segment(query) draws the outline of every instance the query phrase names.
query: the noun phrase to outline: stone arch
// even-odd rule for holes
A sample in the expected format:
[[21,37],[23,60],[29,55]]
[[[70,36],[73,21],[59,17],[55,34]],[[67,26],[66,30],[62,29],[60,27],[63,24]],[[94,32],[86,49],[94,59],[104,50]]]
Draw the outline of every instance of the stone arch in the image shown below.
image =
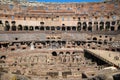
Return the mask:
[[15,21],[11,21],[12,24],[15,24],[17,22]]
[[98,39],[96,37],[92,37],[94,38],[92,39],[96,41]]
[[4,55],[0,57],[0,59],[6,59],[6,56]]
[[67,29],[64,27],[62,27],[62,31],[65,31]]
[[67,50],[66,54],[70,54],[69,50],[68,52]]
[[117,30],[120,30],[120,25],[119,25]]
[[77,25],[80,26],[81,26],[81,22],[78,22]]
[[2,21],[3,20],[0,20],[0,24],[3,24]]
[[66,45],[66,41],[61,41],[61,45],[64,46]]
[[65,54],[63,52],[59,52],[59,54]]
[[81,29],[81,22],[78,22],[77,25],[78,26],[77,29],[79,32]]
[[90,25],[92,25],[92,22],[87,23]]
[[16,31],[16,26],[14,25],[12,25],[12,31]]
[[40,25],[44,25],[44,22],[40,22]]
[[10,26],[8,21],[5,21],[5,31],[9,31],[10,30]]
[[73,51],[72,54],[75,54],[77,52]]
[[107,44],[108,41],[106,40],[104,40],[104,44]]
[[111,31],[114,31],[115,29],[115,27],[113,26],[111,26]]
[[57,26],[56,29],[59,30],[61,29],[60,26]]
[[115,25],[117,23],[114,21],[112,21],[112,25]]
[[28,30],[28,26],[24,26],[24,30]]
[[98,22],[94,22],[95,30],[98,30]]
[[86,32],[87,26],[86,22],[83,22],[83,30],[85,30]]
[[30,26],[29,29],[31,31],[35,30],[34,29],[33,26]]
[[40,30],[44,30],[44,27],[42,26],[41,25]]
[[100,30],[103,30],[104,28],[104,22],[100,22]]
[[62,24],[62,26],[65,26],[65,24]]
[[50,30],[50,27],[48,26],[46,26],[46,30]]
[[52,56],[57,56],[57,52],[53,51],[52,54]]
[[22,29],[22,25],[20,23],[18,26],[18,30],[21,31]]
[[105,30],[109,30],[110,26],[110,22],[108,20],[106,23]]
[[51,30],[53,30],[54,32],[55,28],[54,26],[53,26],[51,26]]
[[39,26],[35,26],[35,30],[39,30]]
[[92,26],[89,26],[88,29],[88,31],[92,31]]
[[77,45],[80,46],[81,42],[79,41],[77,41]]
[[74,25],[72,28],[73,31],[76,31],[76,27]]
[[81,30],[81,26],[78,26],[77,29],[79,32]]
[[17,21],[11,21],[12,25],[12,31],[16,31],[16,24],[15,26],[16,22]]
[[70,31],[71,29],[71,27],[69,25],[67,28],[67,31]]

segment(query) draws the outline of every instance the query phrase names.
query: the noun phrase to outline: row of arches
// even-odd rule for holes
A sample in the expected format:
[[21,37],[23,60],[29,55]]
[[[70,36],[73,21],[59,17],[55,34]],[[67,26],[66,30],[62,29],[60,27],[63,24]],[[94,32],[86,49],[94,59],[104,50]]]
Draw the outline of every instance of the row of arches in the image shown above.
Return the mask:
[[90,25],[98,24],[101,25],[99,24],[108,25],[112,25],[119,24],[119,22],[113,21],[108,21],[104,22],[102,21],[100,22],[79,22],[76,24],[81,25],[85,25],[83,24]]
[[63,51],[56,53],[58,52],[54,51],[51,53],[53,57],[54,56],[55,56],[67,54],[70,55],[71,54],[80,53],[77,51],[76,53],[75,51],[71,52],[67,51],[68,52],[61,52]]
[[[44,22],[40,22],[40,25],[42,26],[26,26],[28,25],[24,26],[20,24],[18,26],[14,25],[16,24],[16,21],[11,21],[11,25],[12,24],[10,27],[9,21],[5,21],[5,31],[9,31],[10,30],[14,31],[19,30],[27,30],[31,31],[36,30],[44,30],[42,31],[47,30],[57,30],[68,31],[72,31],[70,30],[77,31],[75,30],[79,31],[83,30],[81,31],[91,31],[95,30],[93,31],[101,30],[99,31],[104,30],[109,30],[114,31],[115,29],[115,27],[116,21],[111,21],[113,22],[108,21],[104,22],[102,21],[98,23],[99,22],[93,22],[95,23],[91,22],[79,22],[78,21],[77,26],[67,26],[64,24],[61,25],[63,26],[44,26]],[[120,24],[117,28],[117,30],[120,30]],[[3,24],[2,21],[0,23]],[[118,22],[117,24],[119,24]]]
[[[41,30],[41,31],[48,30],[54,31],[55,30],[68,31],[82,31],[80,30],[85,31],[93,31],[93,27],[91,26],[85,26],[87,25],[79,26],[61,26],[63,27],[59,26],[55,27],[57,26],[34,26],[36,27],[32,26],[26,26],[18,25],[18,27],[14,25],[12,25],[11,28],[12,31],[17,31],[15,30],[22,31],[23,30],[28,31]],[[100,27],[96,26],[96,28],[95,26],[96,30],[101,30],[99,31],[104,30],[109,30],[114,31],[115,29],[115,27],[113,26],[105,26],[105,27],[102,25],[98,26]],[[8,25],[5,26],[5,31],[9,31],[10,30],[10,26]],[[118,26],[117,30],[120,30],[120,26]]]

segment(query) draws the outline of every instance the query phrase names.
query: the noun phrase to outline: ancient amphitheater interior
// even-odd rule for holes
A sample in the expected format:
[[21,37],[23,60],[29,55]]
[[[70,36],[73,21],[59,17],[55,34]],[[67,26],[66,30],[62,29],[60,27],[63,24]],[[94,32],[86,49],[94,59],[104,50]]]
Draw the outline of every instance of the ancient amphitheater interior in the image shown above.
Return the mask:
[[110,0],[99,2],[87,2],[79,3],[75,2],[67,3],[60,3],[38,2],[29,2],[25,0],[0,0],[0,80],[120,80],[120,22],[120,0]]

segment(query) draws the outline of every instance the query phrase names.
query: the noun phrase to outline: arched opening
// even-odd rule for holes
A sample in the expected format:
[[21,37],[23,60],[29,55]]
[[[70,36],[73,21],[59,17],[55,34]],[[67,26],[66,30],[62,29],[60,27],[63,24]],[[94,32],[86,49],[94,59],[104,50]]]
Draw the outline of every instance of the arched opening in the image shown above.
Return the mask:
[[120,49],[118,48],[117,47],[117,51],[120,52]]
[[111,28],[111,31],[114,31],[115,29],[113,25]]
[[89,26],[88,29],[88,31],[92,31],[92,26]]
[[80,41],[79,41],[76,42],[79,47],[81,43]]
[[0,24],[3,24],[1,20],[0,19]]
[[107,44],[108,41],[106,40],[104,40],[104,44]]
[[57,56],[57,54],[54,50],[54,52],[52,52],[52,56]]
[[5,31],[9,31],[10,30],[10,26],[8,21],[5,21]]
[[79,32],[81,29],[81,22],[78,22],[77,25],[78,26],[77,29]]
[[44,22],[40,22],[41,27],[43,24],[44,26]]
[[90,44],[86,45],[89,46],[90,46]]
[[[78,17],[78,21],[80,21],[80,17]],[[80,10],[80,8],[76,9],[79,10]]]
[[62,31],[65,31],[65,27],[62,27]]
[[118,27],[118,30],[120,30],[120,24]]
[[101,40],[100,42],[99,40],[98,44],[102,44]]
[[6,56],[4,55],[0,57],[0,59],[6,59]]
[[28,30],[28,26],[24,26],[24,30],[28,31],[26,30]]
[[61,55],[65,53],[61,52],[59,52],[60,55],[61,53]]
[[72,28],[73,31],[76,31],[76,27],[74,25]]
[[94,38],[92,39],[96,41],[98,39],[96,37],[92,37]]
[[40,30],[44,30],[44,27],[42,26],[41,25]]
[[72,28],[68,26],[67,29],[67,31],[70,31],[71,29]]
[[88,26],[92,26],[92,22],[87,23],[90,25]]
[[31,31],[35,30],[34,29],[33,26],[30,26],[29,29]]
[[81,26],[81,22],[78,22],[77,25],[80,26]]
[[110,26],[110,22],[106,22],[106,25],[105,30],[109,30]]
[[12,27],[12,31],[16,31],[16,26],[14,24]]
[[18,30],[21,31],[22,29],[22,25],[18,25]]
[[112,51],[115,51],[115,49],[112,49]]
[[103,30],[104,28],[104,22],[100,22],[100,30]]
[[35,26],[35,30],[39,30],[39,26]]
[[94,22],[94,27],[95,25],[96,30],[98,30],[98,22]]
[[77,29],[79,32],[81,30],[81,26],[78,26]]
[[10,22],[13,24],[14,24],[17,22],[15,21]]
[[112,21],[112,25],[115,25],[117,23],[114,21]]
[[5,31],[9,31],[10,29],[10,25],[6,25],[5,27]]
[[100,30],[103,30],[104,28],[104,26],[100,26]]
[[73,54],[77,53],[75,52],[71,53]]
[[48,26],[46,26],[46,30],[50,30],[50,27]]
[[83,22],[83,30],[86,31],[87,26],[86,22]]
[[66,54],[70,54],[70,52],[66,52]]
[[61,41],[62,45],[64,46],[66,43],[66,41]]
[[54,26],[51,26],[51,29],[52,31],[56,29],[55,28]]
[[15,23],[17,22],[13,21],[11,22],[12,24],[12,31],[16,31],[16,27]]
[[57,26],[56,29],[59,30],[60,30],[60,26]]
[[65,24],[62,24],[62,26],[65,26]]

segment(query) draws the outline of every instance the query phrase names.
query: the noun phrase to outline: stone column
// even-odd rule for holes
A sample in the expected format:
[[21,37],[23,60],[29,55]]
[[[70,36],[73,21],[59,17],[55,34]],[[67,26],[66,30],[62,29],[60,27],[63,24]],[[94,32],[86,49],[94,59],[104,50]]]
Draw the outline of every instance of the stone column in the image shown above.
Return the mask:
[[105,31],[106,25],[104,21],[104,26],[102,27],[104,27],[103,31]]
[[30,45],[30,50],[34,50],[34,46],[33,41]]
[[59,71],[59,78],[62,79],[62,73],[63,72]]

